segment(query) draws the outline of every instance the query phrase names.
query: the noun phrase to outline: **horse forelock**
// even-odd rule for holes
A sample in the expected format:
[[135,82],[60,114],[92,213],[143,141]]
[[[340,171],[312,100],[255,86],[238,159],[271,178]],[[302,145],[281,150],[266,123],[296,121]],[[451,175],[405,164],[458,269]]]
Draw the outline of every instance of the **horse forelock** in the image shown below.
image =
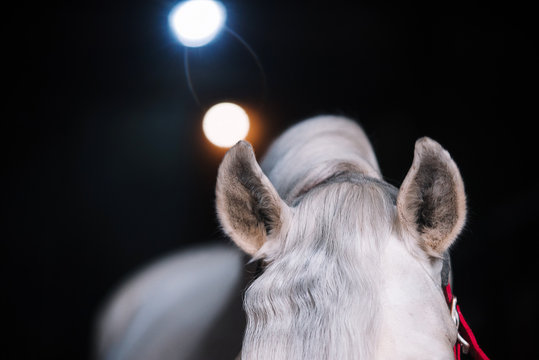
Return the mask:
[[379,318],[380,250],[393,230],[395,214],[393,189],[381,181],[353,173],[336,173],[294,200],[293,217],[287,232],[283,237],[278,252],[272,255],[265,270],[247,290],[244,302],[248,323],[242,354],[245,359],[274,359],[297,358],[322,359],[332,358],[347,359],[368,358],[372,356],[375,347]]

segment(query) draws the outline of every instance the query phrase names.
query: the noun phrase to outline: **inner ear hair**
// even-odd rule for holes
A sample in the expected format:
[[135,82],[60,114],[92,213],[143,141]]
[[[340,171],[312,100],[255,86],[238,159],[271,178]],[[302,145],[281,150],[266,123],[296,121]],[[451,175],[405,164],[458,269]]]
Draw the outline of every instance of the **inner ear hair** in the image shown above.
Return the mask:
[[284,204],[269,180],[263,173],[256,161],[251,145],[245,141],[241,141],[227,152],[219,169],[216,190],[216,204],[218,217],[225,233],[243,250],[249,254],[254,255],[272,233],[280,231],[281,224],[281,218]]
[[[247,196],[244,204],[249,208],[259,224],[263,225],[267,236],[275,230],[279,231],[280,223],[280,209],[275,198],[276,193],[272,192],[272,187],[268,187],[268,182],[265,176],[258,167],[252,150],[248,156],[238,157],[236,163],[233,167],[233,172],[232,174],[243,188]],[[248,144],[249,148],[252,147]]]
[[428,138],[421,138],[416,143],[413,164],[401,187],[397,202],[400,219],[407,229],[419,236],[421,240],[420,244],[424,250],[433,255],[440,256],[453,242],[460,232],[464,224],[466,211],[466,203],[463,184],[459,170],[447,151],[442,148],[438,143]]

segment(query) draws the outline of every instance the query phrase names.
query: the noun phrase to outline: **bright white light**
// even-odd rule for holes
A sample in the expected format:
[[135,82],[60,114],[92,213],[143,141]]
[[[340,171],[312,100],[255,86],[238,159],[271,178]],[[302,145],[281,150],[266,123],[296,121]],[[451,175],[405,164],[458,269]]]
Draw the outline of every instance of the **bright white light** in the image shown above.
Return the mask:
[[224,7],[220,2],[208,0],[190,0],[179,4],[173,8],[169,16],[169,23],[173,31],[181,43],[188,47],[199,47],[205,45],[214,39],[224,25],[226,17],[226,11]]
[[243,139],[247,136],[249,129],[249,119],[247,113],[238,105],[231,103],[220,103],[211,107],[206,113],[203,120],[203,131],[208,140],[217,146],[226,148],[234,145],[239,141]]

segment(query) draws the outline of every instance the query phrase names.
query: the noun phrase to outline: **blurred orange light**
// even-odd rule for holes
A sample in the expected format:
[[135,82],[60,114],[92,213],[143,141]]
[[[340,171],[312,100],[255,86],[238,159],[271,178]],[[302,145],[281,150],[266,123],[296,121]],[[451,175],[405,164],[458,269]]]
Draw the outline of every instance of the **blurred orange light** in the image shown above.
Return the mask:
[[219,147],[228,148],[232,146],[241,140],[245,139],[249,131],[249,118],[245,110],[241,107],[233,103],[223,102],[213,106],[205,113],[202,126],[205,135],[210,142]]

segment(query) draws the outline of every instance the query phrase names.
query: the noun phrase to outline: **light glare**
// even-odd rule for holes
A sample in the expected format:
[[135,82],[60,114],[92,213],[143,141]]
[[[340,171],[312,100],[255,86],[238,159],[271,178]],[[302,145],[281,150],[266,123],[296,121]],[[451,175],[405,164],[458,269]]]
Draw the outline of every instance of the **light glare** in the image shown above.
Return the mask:
[[219,2],[208,0],[192,0],[183,2],[174,7],[169,16],[169,23],[173,31],[181,43],[188,47],[199,47],[205,45],[214,39],[221,29],[225,22],[226,16],[226,11],[223,5]]
[[217,146],[227,148],[232,146],[246,137],[249,131],[249,119],[247,114],[244,109],[237,105],[232,103],[220,103],[211,107],[206,113],[203,120],[203,131],[208,140]]

